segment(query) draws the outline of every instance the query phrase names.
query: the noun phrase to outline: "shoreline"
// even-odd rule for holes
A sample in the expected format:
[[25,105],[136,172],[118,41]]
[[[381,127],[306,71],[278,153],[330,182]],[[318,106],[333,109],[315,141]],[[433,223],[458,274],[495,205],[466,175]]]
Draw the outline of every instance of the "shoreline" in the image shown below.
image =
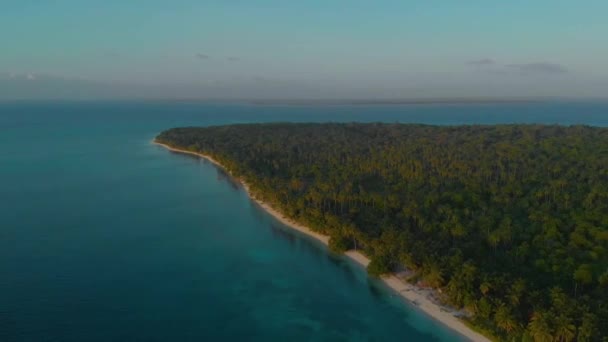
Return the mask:
[[[454,315],[459,311],[436,303],[429,297],[437,290],[421,288],[415,285],[408,283],[400,278],[395,274],[389,274],[381,277],[382,282],[403,299],[426,314],[445,326],[473,342],[490,342],[491,340],[465,325],[461,320]],[[307,227],[291,220],[275,209],[268,204],[254,197],[251,193],[249,185],[241,179],[238,179],[250,199],[252,200],[281,223],[289,227],[314,238],[327,246],[329,241],[329,236],[323,235],[313,231]],[[224,166],[210,156],[195,152],[177,149],[162,143],[157,142],[153,139],[152,143],[163,147],[170,151],[197,156],[206,159],[218,167],[230,173]],[[358,251],[350,250],[343,254],[359,265],[365,268],[370,263],[370,259]]]

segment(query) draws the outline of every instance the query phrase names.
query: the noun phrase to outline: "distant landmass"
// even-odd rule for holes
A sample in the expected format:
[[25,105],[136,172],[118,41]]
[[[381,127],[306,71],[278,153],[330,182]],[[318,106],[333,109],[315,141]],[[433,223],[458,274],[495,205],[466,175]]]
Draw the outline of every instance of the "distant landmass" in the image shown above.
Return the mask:
[[515,103],[520,102],[524,103],[541,101],[551,99],[549,98],[508,98],[510,97],[500,98],[489,97],[471,98],[463,97],[461,98],[431,98],[377,99],[288,99],[284,100],[278,99],[274,99],[249,100],[250,103],[260,105],[292,105],[296,106],[301,105],[399,105],[448,104],[503,103]]
[[481,97],[477,98],[463,97],[456,97],[454,98],[397,98],[393,99],[389,98],[385,99],[363,98],[326,99],[320,98],[297,98],[287,99],[275,98],[262,98],[258,99],[244,98],[182,98],[160,99],[160,101],[179,102],[238,103],[265,106],[337,106],[378,105],[423,105],[442,104],[446,105],[455,104],[490,104],[513,103],[526,103],[561,100],[560,98],[546,97]]
[[251,193],[292,220],[329,237],[329,247],[336,252],[358,250],[371,259],[367,270],[374,275],[399,272],[401,278],[417,286],[435,289],[436,299],[464,312],[465,320],[477,330],[498,340],[550,341],[600,341],[608,335],[608,154],[608,129],[583,126],[514,125],[478,126],[440,126],[393,124],[247,124],[198,128],[174,128],[161,133],[155,141],[176,149],[209,156],[247,184]]
[[[404,91],[397,97],[375,97],[373,92],[365,94],[350,95],[346,90],[342,95],[331,92],[331,88],[326,86],[313,87],[314,91],[309,87],[287,87],[283,84],[247,82],[224,85],[206,82],[180,83],[156,83],[152,84],[132,82],[106,81],[72,78],[36,73],[0,73],[0,101],[31,100],[131,100],[186,102],[244,103],[258,105],[378,105],[439,104],[510,103],[568,99],[560,97],[536,96],[493,96],[489,94],[485,96],[447,95],[431,95],[427,97],[425,93]],[[568,100],[595,100],[594,98],[578,96]]]

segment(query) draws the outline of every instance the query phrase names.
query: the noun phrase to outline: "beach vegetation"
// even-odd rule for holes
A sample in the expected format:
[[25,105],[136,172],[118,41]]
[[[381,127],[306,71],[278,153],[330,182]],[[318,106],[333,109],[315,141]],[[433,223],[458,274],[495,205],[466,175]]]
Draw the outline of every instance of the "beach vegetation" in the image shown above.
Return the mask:
[[212,156],[249,184],[256,195],[293,219],[331,237],[330,246],[335,252],[356,249],[370,257],[369,273],[379,275],[406,269],[418,275],[412,278],[426,285],[440,289],[444,302],[471,312],[470,323],[502,340],[561,341],[601,341],[608,333],[608,129],[583,126],[538,125],[438,126],[375,123],[352,123],[300,124],[274,123],[171,129],[161,133],[156,140],[171,146],[195,151]]

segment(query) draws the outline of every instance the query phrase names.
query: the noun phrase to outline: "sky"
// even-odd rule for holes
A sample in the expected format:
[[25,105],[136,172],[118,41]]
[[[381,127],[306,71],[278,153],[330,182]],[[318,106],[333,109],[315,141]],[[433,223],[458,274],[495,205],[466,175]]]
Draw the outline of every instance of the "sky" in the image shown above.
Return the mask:
[[100,97],[219,98],[365,98],[509,97],[559,96],[576,97],[608,97],[608,0],[569,1],[563,0],[458,1],[420,0],[309,0],[305,1],[267,0],[2,0],[0,7],[0,98]]

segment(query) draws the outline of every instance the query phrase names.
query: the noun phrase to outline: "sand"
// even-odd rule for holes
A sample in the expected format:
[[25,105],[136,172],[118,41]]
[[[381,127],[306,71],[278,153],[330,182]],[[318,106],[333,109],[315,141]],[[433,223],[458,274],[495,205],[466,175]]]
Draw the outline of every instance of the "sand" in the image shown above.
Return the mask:
[[[411,284],[400,278],[395,274],[382,276],[382,281],[409,303],[449,328],[457,332],[472,341],[479,342],[491,341],[484,336],[474,331],[466,325],[457,317],[460,313],[458,310],[442,305],[432,298],[436,290],[426,288],[422,288]],[[313,231],[307,227],[291,220],[275,209],[268,204],[256,198],[251,194],[249,186],[243,180],[239,180],[250,198],[266,211],[283,224],[310,236],[327,245],[329,241],[329,237]],[[230,172],[222,165],[210,156],[194,152],[177,149],[154,141],[154,143],[164,147],[169,150],[180,153],[195,155],[208,160],[220,168]],[[346,251],[345,255],[363,267],[367,267],[371,260],[358,251]]]

